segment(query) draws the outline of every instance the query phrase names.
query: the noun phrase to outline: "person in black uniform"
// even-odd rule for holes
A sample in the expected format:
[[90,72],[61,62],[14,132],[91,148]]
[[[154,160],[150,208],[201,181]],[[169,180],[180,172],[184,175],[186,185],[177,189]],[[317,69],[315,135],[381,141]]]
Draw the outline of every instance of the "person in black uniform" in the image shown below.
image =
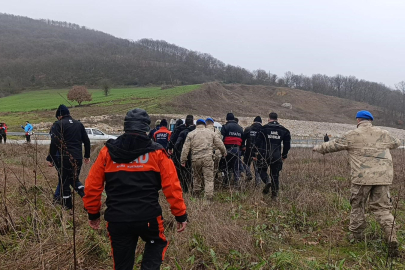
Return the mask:
[[243,129],[235,120],[233,113],[228,113],[226,117],[227,123],[222,126],[221,133],[223,137],[223,141],[225,146],[227,150],[227,155],[222,163],[222,171],[226,173],[225,180],[224,184],[228,184],[230,172],[233,171],[236,185],[239,185],[240,174],[241,170],[240,166],[240,162],[241,147],[243,143],[242,134],[243,136]]
[[[70,185],[74,188],[84,188],[84,186],[77,183],[79,177],[83,159],[82,148],[82,144],[84,144],[85,151],[84,158],[84,164],[90,164],[90,141],[82,123],[72,118],[68,109],[65,105],[60,105],[56,112],[56,117],[58,120],[53,125],[51,129],[51,141],[49,153],[47,158],[48,166],[52,167],[55,165],[60,167],[59,181],[62,197],[62,204],[65,209],[72,209],[72,202]],[[84,195],[83,189],[79,194],[83,197]]]
[[329,141],[329,137],[327,133],[324,137],[324,142],[328,142]]
[[[185,167],[181,166],[180,171],[179,179],[183,190],[183,192],[187,193],[192,187],[192,170],[191,157],[189,154]],[[176,140],[176,142],[174,146],[175,151],[180,153],[180,156],[183,148],[183,146],[187,136],[191,131],[195,130],[196,126],[195,127],[193,117],[192,115],[188,115],[186,119],[186,128],[182,131],[179,134]]]
[[[278,114],[273,112],[269,114],[269,123],[262,127],[257,138],[258,152],[257,151],[258,167],[260,176],[265,185],[263,192],[264,194],[268,194],[271,187],[272,197],[273,199],[277,198],[279,189],[279,173],[282,169],[283,161],[286,159],[291,146],[291,136],[289,130],[278,123]],[[267,172],[268,166],[270,168],[271,182],[267,173]]]
[[257,186],[260,182],[260,178],[257,167],[257,163],[254,159],[253,153],[257,152],[256,139],[262,127],[262,120],[260,116],[256,116],[258,117],[255,117],[252,125],[246,128],[245,128],[243,136],[245,143],[244,150],[245,148],[244,155],[244,160],[243,160],[247,167],[246,173],[247,173],[248,180],[252,180],[252,174],[250,168],[253,160],[253,165],[255,173],[255,178],[256,184]]

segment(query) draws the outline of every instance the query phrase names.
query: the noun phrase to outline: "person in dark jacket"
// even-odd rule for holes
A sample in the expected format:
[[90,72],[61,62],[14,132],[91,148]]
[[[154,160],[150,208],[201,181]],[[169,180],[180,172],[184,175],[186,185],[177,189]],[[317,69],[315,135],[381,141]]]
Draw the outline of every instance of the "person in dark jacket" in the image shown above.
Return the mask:
[[[180,181],[184,192],[188,192],[192,187],[192,166],[191,157],[189,154],[185,165],[185,167],[181,166],[180,173]],[[188,115],[186,119],[186,125],[187,127],[182,131],[179,134],[174,147],[175,151],[177,151],[181,154],[186,138],[188,134],[189,133],[196,129],[196,127],[194,124],[193,116],[192,115]]]
[[3,139],[4,141],[4,143],[6,143],[7,137],[7,125],[4,123],[0,123],[0,142],[1,144]]
[[243,129],[235,120],[233,113],[228,113],[226,117],[227,123],[222,126],[221,133],[225,146],[227,150],[227,155],[222,163],[222,171],[225,173],[224,184],[228,184],[230,177],[230,172],[233,171],[236,186],[239,185],[240,173],[241,170],[239,161],[241,152],[241,147],[243,140]]
[[[257,155],[259,173],[262,180],[265,183],[265,187],[263,191],[264,194],[268,194],[271,187],[272,196],[273,200],[277,198],[279,189],[279,173],[282,169],[283,161],[286,159],[291,146],[291,138],[289,130],[278,123],[278,115],[273,112],[269,114],[269,123],[263,126],[257,138],[258,151]],[[267,172],[268,166],[270,168],[271,182],[267,173]]]
[[[56,117],[58,120],[53,125],[51,129],[51,141],[48,158],[47,156],[48,165],[51,167],[55,166],[59,172],[59,178],[60,194],[62,194],[62,204],[65,209],[72,209],[72,204],[71,191],[70,186],[76,189],[84,189],[83,185],[78,183],[81,168],[83,161],[82,144],[84,144],[85,151],[84,156],[84,164],[90,164],[90,141],[82,123],[72,118],[68,109],[65,105],[60,105],[56,112]],[[84,197],[84,190],[80,190],[79,194]]]
[[324,137],[324,142],[328,142],[329,141],[329,137],[327,133]]
[[155,132],[153,136],[153,140],[163,146],[163,148],[167,150],[167,149],[170,139],[172,132],[167,128],[168,124],[166,119],[162,119],[161,121],[159,130]]
[[152,141],[154,137],[154,133],[160,129],[161,120],[156,120],[155,124],[155,128],[150,131],[148,135],[151,140],[152,138]]
[[[178,119],[176,122],[175,128],[170,139],[168,149],[169,154],[177,154],[175,153],[179,151],[176,151],[175,147],[174,147],[179,136],[181,132],[187,128],[188,126],[193,125],[193,115],[187,115],[184,124],[182,119]],[[180,153],[181,155],[181,150]]]
[[147,135],[149,129],[150,119],[145,110],[135,109],[128,112],[125,117],[124,128],[125,133],[116,139],[110,139],[101,150],[87,177],[85,184],[86,195],[83,199],[85,208],[88,212],[89,224],[93,229],[99,229],[100,221],[101,200],[104,189],[107,195],[106,202],[107,208],[104,214],[111,243],[114,265],[114,269],[121,270],[132,270],[134,265],[136,245],[140,236],[146,243],[142,259],[141,269],[159,270],[162,263],[168,244],[164,232],[162,210],[159,204],[159,189],[163,191],[177,222],[177,231],[182,232],[187,226],[187,214],[181,188],[174,165],[161,145],[151,141]]
[[250,168],[253,161],[253,165],[255,173],[255,178],[256,184],[257,186],[260,182],[260,178],[259,173],[257,167],[257,163],[254,157],[253,153],[257,153],[257,147],[256,145],[257,137],[262,127],[262,120],[260,116],[256,116],[258,117],[255,117],[252,125],[244,129],[243,138],[245,143],[244,147],[245,149],[244,154],[244,158],[243,160],[247,167],[247,171],[246,172],[248,177],[248,181],[252,179],[252,174]]
[[181,152],[177,151],[174,147],[177,139],[179,135],[183,130],[187,128],[188,127],[184,124],[182,119],[177,119],[174,130],[172,133],[168,146],[168,152],[172,159],[176,168],[176,169],[179,179],[181,179],[181,172],[182,168],[180,160]]

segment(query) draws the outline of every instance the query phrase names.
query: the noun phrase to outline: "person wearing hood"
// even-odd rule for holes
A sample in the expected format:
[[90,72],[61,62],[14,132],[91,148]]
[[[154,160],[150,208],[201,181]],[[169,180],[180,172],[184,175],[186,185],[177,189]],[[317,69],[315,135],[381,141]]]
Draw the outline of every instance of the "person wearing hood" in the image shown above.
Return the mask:
[[239,186],[240,172],[241,172],[240,163],[241,146],[243,141],[243,129],[235,120],[233,113],[228,113],[226,117],[227,123],[222,126],[221,133],[223,140],[223,142],[227,150],[227,156],[226,156],[222,166],[222,171],[226,173],[224,184],[229,184],[230,172],[234,171],[233,172],[236,186]]
[[159,130],[155,132],[153,136],[153,140],[163,146],[163,148],[167,150],[172,132],[167,128],[168,124],[166,119],[162,119],[161,121]]
[[260,116],[256,116],[253,121],[253,124],[244,130],[243,137],[245,142],[244,149],[244,155],[243,160],[247,168],[246,172],[249,181],[253,178],[250,168],[253,161],[253,165],[255,173],[255,182],[256,186],[260,184],[260,176],[257,168],[257,164],[255,159],[253,153],[257,152],[256,140],[259,133],[262,127],[262,120]]
[[204,186],[204,195],[206,199],[211,200],[213,199],[214,191],[214,164],[213,157],[214,147],[220,150],[222,155],[226,157],[226,150],[224,145],[220,138],[210,129],[206,128],[206,122],[202,119],[198,119],[196,123],[196,129],[188,134],[182,150],[181,161],[182,166],[185,166],[190,152],[191,154],[193,173],[193,193],[197,195],[202,192],[202,186]]
[[159,203],[159,190],[162,189],[164,195],[177,222],[177,231],[182,232],[186,228],[187,222],[186,206],[184,202],[181,186],[173,163],[161,145],[151,141],[147,134],[149,130],[150,118],[146,111],[138,108],[127,112],[124,122],[124,134],[115,139],[108,140],[100,152],[90,171],[85,183],[86,194],[83,199],[85,208],[88,212],[89,224],[93,229],[99,229],[100,221],[101,200],[103,191],[105,190],[107,208],[104,214],[111,243],[114,265],[114,269],[133,269],[138,238],[140,237],[146,242],[143,256],[141,269],[160,269],[168,244],[164,233],[162,209]]
[[55,117],[59,120],[53,123],[50,133],[51,137],[49,152],[47,159],[49,168],[55,166],[58,171],[59,181],[57,190],[55,193],[55,198],[58,194],[62,194],[62,204],[65,209],[72,209],[72,198],[70,186],[77,190],[79,195],[82,197],[84,196],[84,186],[80,183],[79,178],[80,172],[83,162],[82,144],[84,144],[85,151],[84,156],[84,164],[90,164],[90,141],[82,123],[72,118],[68,108],[63,104],[58,107]]
[[324,137],[324,142],[328,142],[330,139],[329,140],[329,136],[327,133]]
[[151,140],[152,138],[152,141],[154,137],[154,133],[160,129],[161,120],[156,120],[155,124],[155,128],[150,131],[148,135]]
[[351,232],[350,240],[359,241],[363,241],[365,236],[364,231],[367,225],[365,217],[365,207],[367,200],[369,203],[369,208],[374,214],[384,233],[385,239],[388,244],[389,255],[394,257],[398,255],[398,243],[394,216],[391,214],[392,204],[390,189],[394,175],[392,158],[389,150],[399,147],[400,141],[389,134],[389,132],[373,126],[371,122],[375,119],[369,111],[360,111],[356,114],[357,124],[357,129],[348,132],[339,138],[314,147],[313,151],[323,154],[346,150],[348,152],[351,166],[351,196],[350,201],[351,207],[349,231]]

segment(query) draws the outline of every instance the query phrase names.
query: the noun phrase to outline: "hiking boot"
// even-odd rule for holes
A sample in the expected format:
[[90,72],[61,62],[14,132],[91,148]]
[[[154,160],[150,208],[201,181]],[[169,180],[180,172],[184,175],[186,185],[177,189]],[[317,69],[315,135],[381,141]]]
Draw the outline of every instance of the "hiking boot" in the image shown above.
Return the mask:
[[278,200],[278,196],[277,192],[272,192],[271,198],[273,201],[277,201]]
[[348,241],[351,243],[358,243],[363,241],[364,239],[364,234],[362,233],[355,233],[351,232],[348,236]]
[[249,177],[248,175],[246,181],[250,182],[251,180],[252,182],[253,178],[250,174]]
[[264,188],[262,192],[264,194],[268,194],[270,192],[271,184],[269,183],[267,183]]

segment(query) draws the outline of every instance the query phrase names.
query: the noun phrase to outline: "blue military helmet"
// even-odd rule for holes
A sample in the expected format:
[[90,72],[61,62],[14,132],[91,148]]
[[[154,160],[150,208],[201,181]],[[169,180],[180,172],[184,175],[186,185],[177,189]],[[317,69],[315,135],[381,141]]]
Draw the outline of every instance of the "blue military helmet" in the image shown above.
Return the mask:
[[197,125],[202,124],[206,125],[206,123],[204,119],[198,119],[196,122]]
[[373,121],[374,119],[373,115],[368,111],[364,110],[357,112],[356,117],[356,118],[360,118],[369,120]]
[[205,120],[205,122],[210,121],[213,123],[215,122],[213,118],[209,117]]

